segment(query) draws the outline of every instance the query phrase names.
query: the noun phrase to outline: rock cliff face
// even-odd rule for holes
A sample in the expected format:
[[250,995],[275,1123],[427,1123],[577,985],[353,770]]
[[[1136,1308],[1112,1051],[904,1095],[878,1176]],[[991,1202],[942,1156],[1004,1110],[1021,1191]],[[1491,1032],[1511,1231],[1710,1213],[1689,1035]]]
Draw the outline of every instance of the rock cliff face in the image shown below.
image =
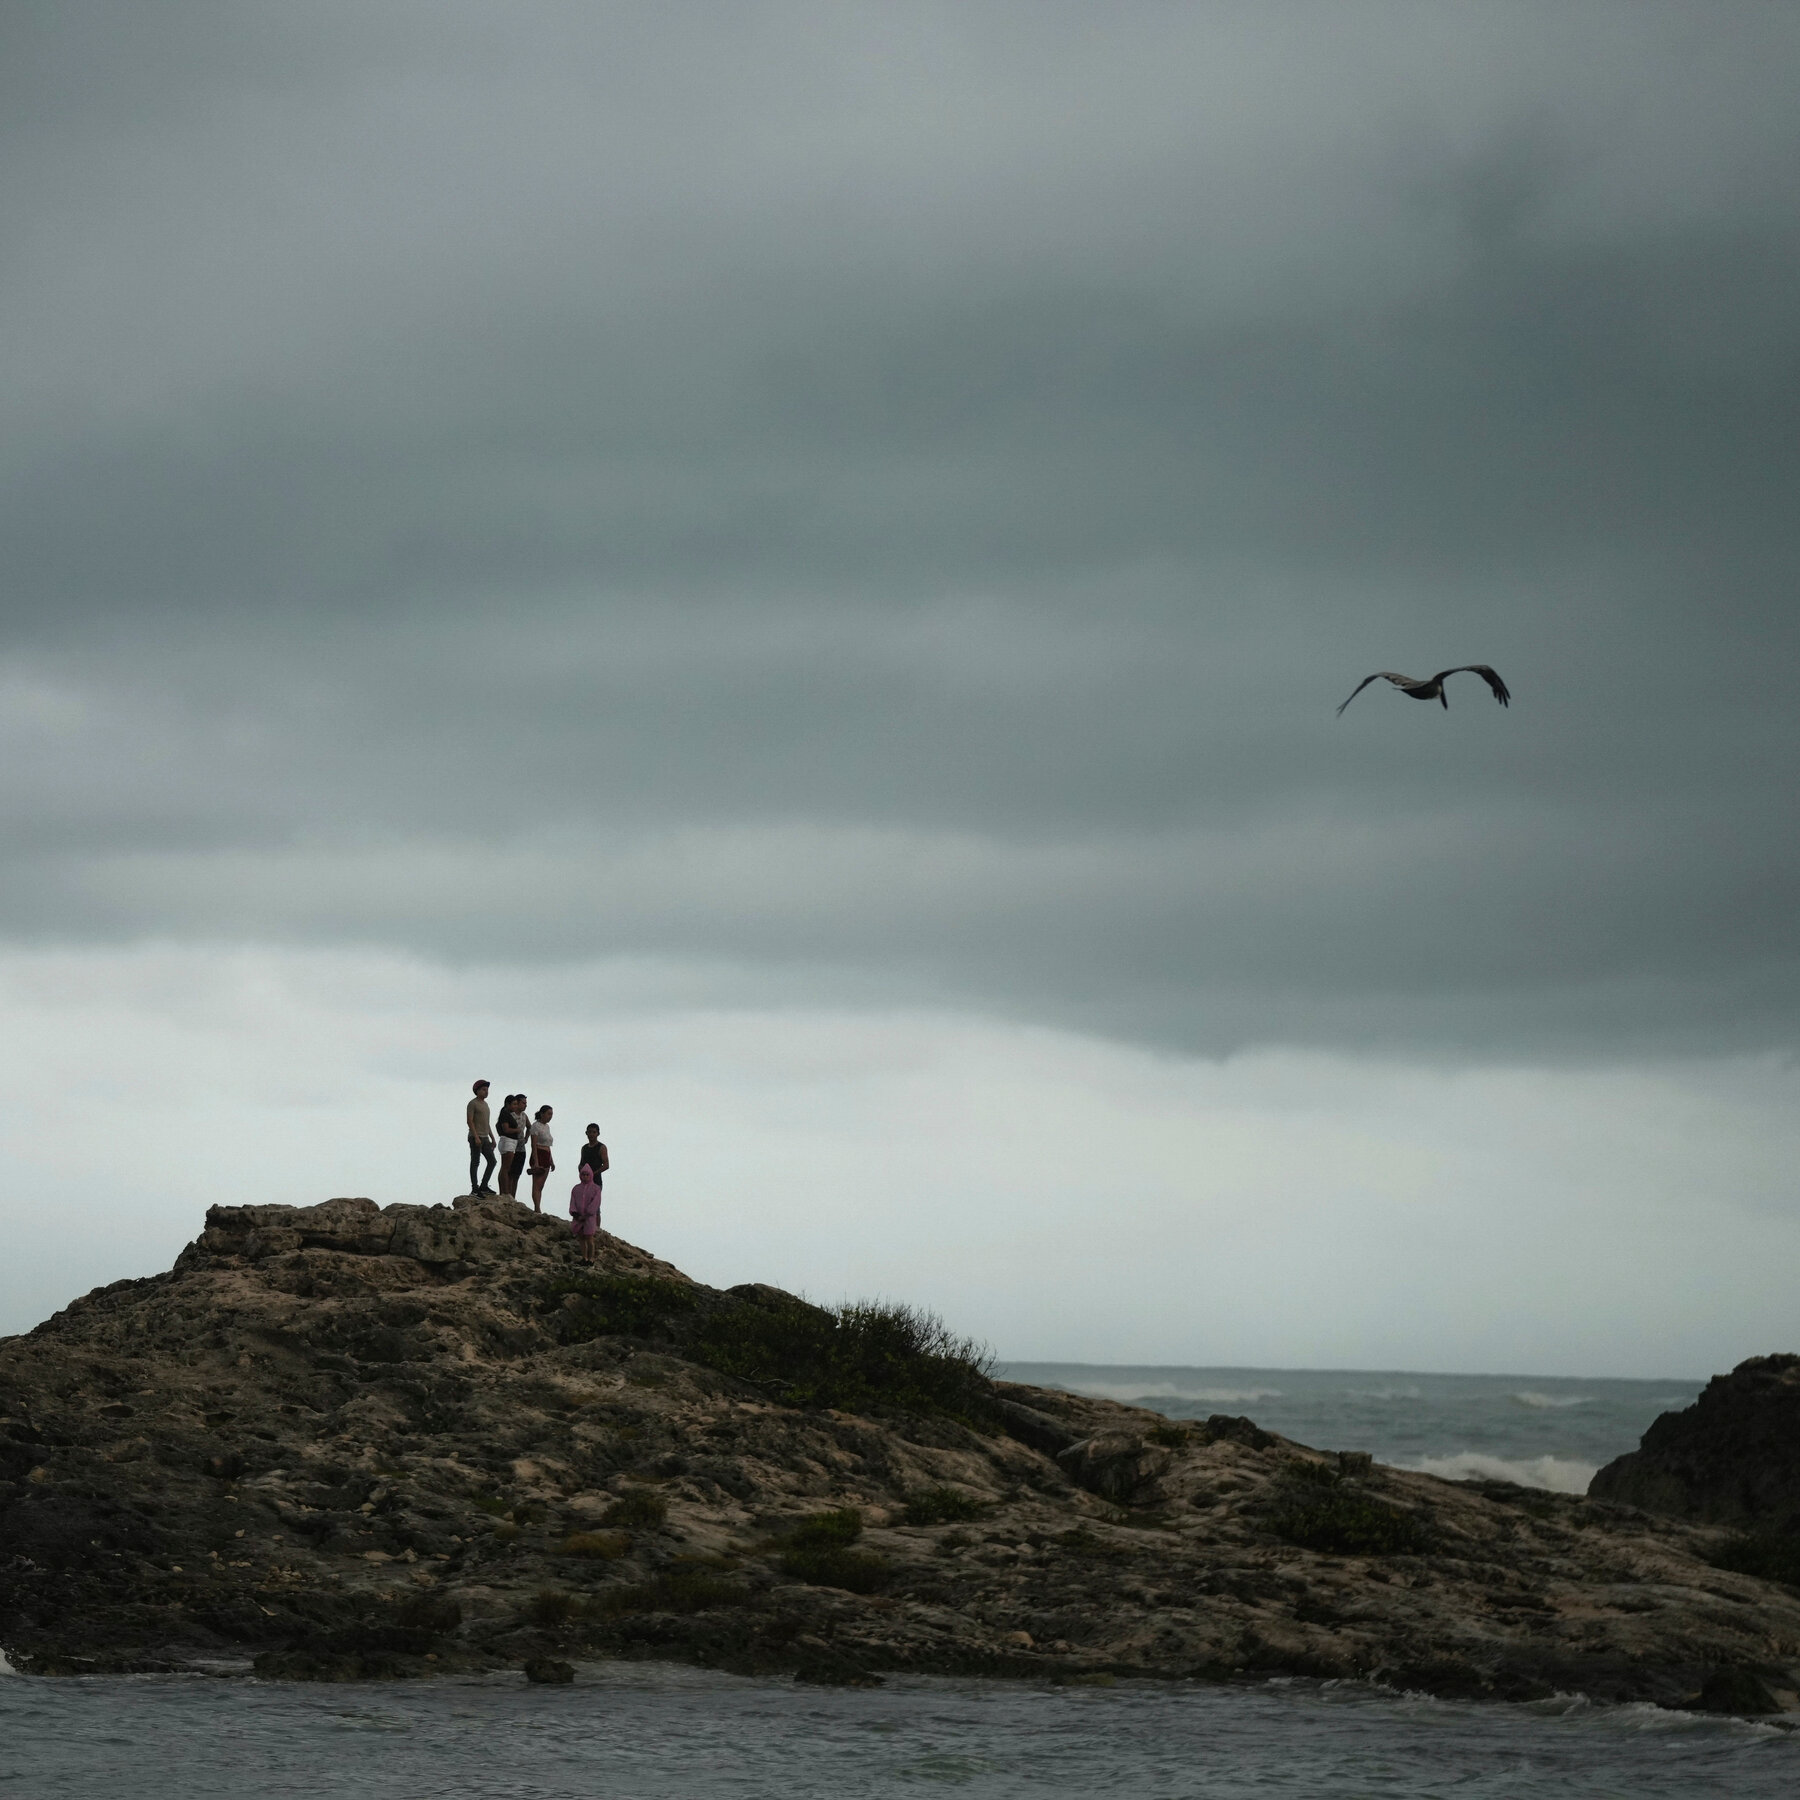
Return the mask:
[[853,1683],[894,1668],[1098,1680],[1117,1673],[1233,1680],[1279,1673],[1372,1677],[1443,1693],[1523,1698],[1564,1690],[1681,1704],[1800,1709],[1800,1594],[1708,1562],[1719,1532],[1621,1506],[1490,1484],[1454,1484],[1296,1445],[1234,1418],[1191,1427],[1115,1403],[964,1377],[928,1344],[875,1367],[852,1405],[775,1368],[784,1345],[828,1342],[836,1322],[768,1286],[717,1291],[610,1237],[597,1276],[577,1270],[566,1228],[514,1204],[462,1198],[449,1207],[217,1207],[172,1272],[95,1291],[25,1336],[0,1342],[0,1646],[26,1672],[211,1666],[298,1677],[401,1675],[507,1664],[552,1681],[578,1656],[654,1656]]
[[1658,1417],[1635,1450],[1600,1469],[1590,1486],[1590,1495],[1681,1518],[1762,1530],[1800,1532],[1800,1355],[1774,1355],[1748,1359],[1727,1375],[1715,1376],[1690,1407]]

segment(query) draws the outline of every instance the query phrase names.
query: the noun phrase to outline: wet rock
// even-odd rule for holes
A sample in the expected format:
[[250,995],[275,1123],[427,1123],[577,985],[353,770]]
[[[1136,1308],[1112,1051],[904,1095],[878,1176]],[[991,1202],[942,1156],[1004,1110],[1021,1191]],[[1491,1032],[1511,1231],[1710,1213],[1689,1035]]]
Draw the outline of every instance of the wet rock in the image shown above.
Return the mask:
[[569,1662],[549,1657],[535,1657],[524,1662],[523,1671],[528,1683],[550,1685],[566,1685],[573,1682],[575,1674],[574,1666]]
[[1715,1376],[1690,1407],[1661,1415],[1644,1434],[1639,1448],[1600,1469],[1589,1486],[1589,1495],[1683,1518],[1750,1527],[1800,1530],[1800,1355],[1774,1355],[1748,1359],[1727,1375]]
[[1744,1717],[1754,1717],[1778,1713],[1781,1709],[1762,1676],[1752,1669],[1736,1668],[1715,1671],[1708,1678],[1692,1705],[1693,1710]]

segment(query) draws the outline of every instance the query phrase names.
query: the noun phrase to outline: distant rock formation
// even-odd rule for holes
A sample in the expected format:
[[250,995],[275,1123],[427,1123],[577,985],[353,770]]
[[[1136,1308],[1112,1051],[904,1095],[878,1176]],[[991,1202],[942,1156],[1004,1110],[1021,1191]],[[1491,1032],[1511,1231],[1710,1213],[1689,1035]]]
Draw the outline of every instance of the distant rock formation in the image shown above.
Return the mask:
[[1639,1449],[1613,1460],[1596,1474],[1588,1490],[1591,1497],[1629,1504],[1672,1517],[1761,1531],[1800,1531],[1800,1354],[1748,1358],[1727,1375],[1715,1376],[1691,1406],[1659,1416],[1643,1436]]
[[[1275,1675],[1372,1678],[1439,1694],[1524,1699],[1564,1692],[1730,1710],[1800,1710],[1800,1593],[1711,1561],[1719,1529],[1503,1483],[1453,1483],[1295,1444],[1232,1416],[1192,1423],[1094,1398],[994,1381],[931,1321],[879,1306],[831,1314],[763,1283],[719,1291],[608,1235],[596,1270],[580,1268],[566,1224],[509,1201],[463,1197],[450,1206],[217,1207],[171,1272],[95,1290],[28,1334],[0,1341],[0,1649],[26,1674],[232,1667],[271,1678],[364,1679],[507,1667],[555,1684],[583,1657],[654,1657],[854,1687],[893,1669],[1097,1681],[1119,1674],[1243,1681]],[[1772,1505],[1781,1483],[1739,1477],[1736,1505]]]

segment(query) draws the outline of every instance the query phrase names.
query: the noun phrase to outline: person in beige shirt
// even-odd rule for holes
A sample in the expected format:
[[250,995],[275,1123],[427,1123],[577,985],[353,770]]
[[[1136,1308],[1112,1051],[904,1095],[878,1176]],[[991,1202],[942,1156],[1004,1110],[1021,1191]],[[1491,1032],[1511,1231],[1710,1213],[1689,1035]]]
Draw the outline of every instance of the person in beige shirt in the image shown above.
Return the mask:
[[[496,1154],[487,1096],[491,1084],[484,1079],[473,1083],[473,1097],[466,1106],[467,1131],[470,1158],[469,1191],[472,1195],[488,1196],[494,1191],[487,1185],[496,1165]],[[484,1156],[486,1167],[477,1175]]]

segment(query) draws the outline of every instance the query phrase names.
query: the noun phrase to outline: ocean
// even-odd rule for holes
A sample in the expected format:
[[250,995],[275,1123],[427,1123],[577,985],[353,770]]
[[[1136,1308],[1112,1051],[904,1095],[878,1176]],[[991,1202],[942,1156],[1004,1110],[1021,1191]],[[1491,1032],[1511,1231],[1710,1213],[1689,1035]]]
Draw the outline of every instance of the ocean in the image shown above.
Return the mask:
[[1175,1418],[1201,1418],[1217,1413],[1251,1416],[1258,1425],[1319,1449],[1370,1451],[1380,1461],[1453,1479],[1488,1477],[1570,1493],[1583,1493],[1597,1468],[1635,1446],[1658,1414],[1690,1405],[1704,1384],[1690,1379],[1636,1380],[1373,1371],[1339,1371],[1010,1363],[996,1369],[1005,1379],[1067,1389],[1149,1407]]
[[[516,1674],[412,1684],[313,1685],[260,1682],[238,1675],[31,1680],[0,1675],[0,1792],[38,1800],[243,1800],[589,1800],[708,1800],[780,1794],[783,1800],[844,1800],[950,1791],[981,1797],[1130,1796],[1134,1800],[1488,1796],[1509,1800],[1723,1796],[1787,1800],[1800,1789],[1800,1731],[1637,1706],[1598,1708],[1574,1697],[1523,1707],[1446,1702],[1358,1683],[1282,1680],[1240,1687],[1134,1681],[1098,1688],[890,1676],[878,1691],[827,1691],[653,1664],[592,1663],[566,1688],[529,1688]],[[1237,1411],[1303,1441],[1449,1474],[1499,1475],[1567,1489],[1634,1442],[1656,1413],[1690,1401],[1699,1384],[1406,1374],[1012,1364],[1002,1374],[1145,1402],[1178,1418]]]

